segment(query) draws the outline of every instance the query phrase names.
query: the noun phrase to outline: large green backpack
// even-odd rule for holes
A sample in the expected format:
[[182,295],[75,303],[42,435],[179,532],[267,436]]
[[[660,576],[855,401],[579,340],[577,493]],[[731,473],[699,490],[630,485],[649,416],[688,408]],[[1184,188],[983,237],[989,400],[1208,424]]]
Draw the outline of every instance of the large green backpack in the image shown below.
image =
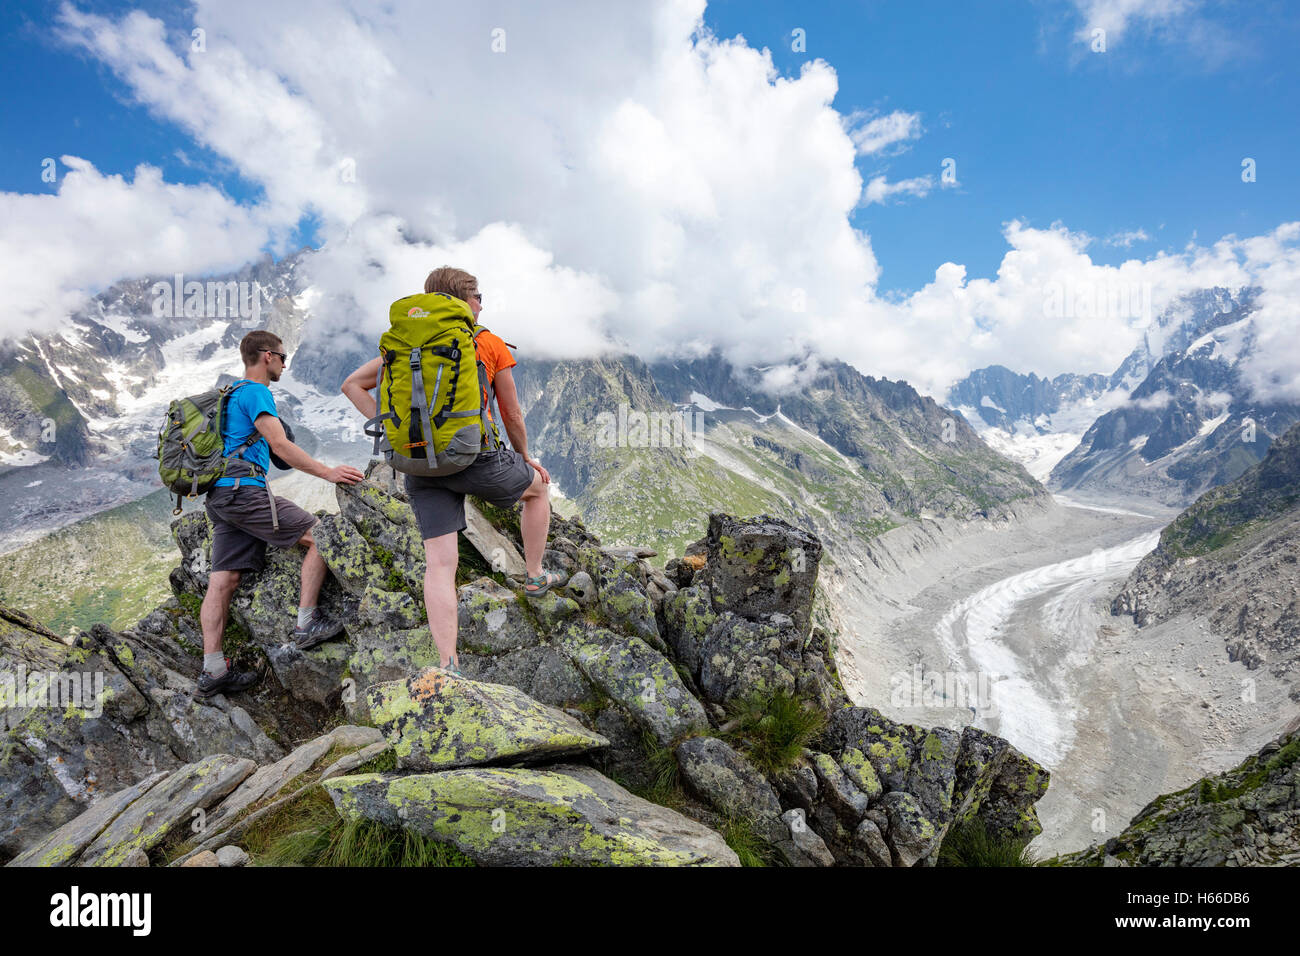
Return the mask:
[[[159,475],[163,483],[176,497],[175,515],[181,513],[182,496],[192,499],[209,491],[220,477],[230,476],[238,479],[245,477],[265,477],[265,473],[259,466],[239,456],[262,437],[256,430],[229,455],[224,454],[223,428],[227,403],[235,391],[250,382],[238,381],[227,386],[173,401],[169,405],[166,422],[159,433]],[[272,503],[273,525],[278,528],[278,517],[268,481],[267,490]]]
[[366,434],[375,438],[374,451],[397,471],[413,475],[437,476],[453,474],[467,468],[485,447],[497,448],[501,442],[495,423],[487,415],[494,395],[483,364],[477,357],[476,339],[485,329],[477,324],[466,302],[444,293],[412,295],[394,302],[390,308],[390,328],[380,339],[381,370],[378,383],[378,415],[366,422]]

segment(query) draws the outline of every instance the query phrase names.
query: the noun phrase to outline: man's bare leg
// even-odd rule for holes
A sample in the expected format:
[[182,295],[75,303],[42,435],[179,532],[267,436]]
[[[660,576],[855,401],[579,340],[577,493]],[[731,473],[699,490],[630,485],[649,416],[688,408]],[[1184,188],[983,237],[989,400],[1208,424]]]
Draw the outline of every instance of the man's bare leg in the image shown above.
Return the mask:
[[297,543],[305,546],[307,550],[303,562],[301,572],[300,608],[313,608],[317,606],[320,591],[327,573],[327,568],[315,544],[312,530],[308,529]]
[[455,585],[455,577],[458,561],[458,531],[424,540],[426,559],[426,572],[424,580],[424,597],[430,630],[439,652],[440,666],[445,668],[452,664],[458,665],[457,645],[457,595]]
[[201,606],[200,619],[203,635],[205,654],[221,653],[222,649],[222,639],[227,622],[230,601],[238,586],[241,575],[241,571],[213,571],[210,575],[209,584]]
[[541,474],[534,469],[533,481],[522,497],[523,509],[520,526],[524,547],[524,555],[527,572],[530,577],[540,576],[542,572],[542,558],[549,529],[551,511],[549,503],[549,484],[543,481]]

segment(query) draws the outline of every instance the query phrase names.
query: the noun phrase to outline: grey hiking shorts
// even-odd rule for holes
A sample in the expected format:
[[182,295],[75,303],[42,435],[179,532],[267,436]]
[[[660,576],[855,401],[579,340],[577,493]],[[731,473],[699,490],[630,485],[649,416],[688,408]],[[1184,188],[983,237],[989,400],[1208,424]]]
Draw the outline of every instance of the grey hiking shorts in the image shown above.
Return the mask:
[[275,497],[279,528],[274,530],[270,499],[264,486],[241,484],[240,488],[216,487],[207,493],[205,506],[212,523],[211,571],[260,570],[264,565],[266,545],[284,548],[292,547],[319,519],[281,495]]
[[466,494],[473,494],[499,507],[509,507],[519,500],[531,484],[536,471],[518,452],[503,445],[495,450],[482,452],[470,466],[455,474],[436,477],[405,475],[405,485],[423,537],[427,539],[458,532],[466,528],[464,498]]

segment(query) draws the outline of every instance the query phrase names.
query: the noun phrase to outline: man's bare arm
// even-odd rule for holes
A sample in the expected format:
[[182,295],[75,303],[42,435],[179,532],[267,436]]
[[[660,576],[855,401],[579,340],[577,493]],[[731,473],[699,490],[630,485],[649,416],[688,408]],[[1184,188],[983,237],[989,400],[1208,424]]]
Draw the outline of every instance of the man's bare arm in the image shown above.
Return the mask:
[[493,382],[499,411],[506,431],[512,445],[518,453],[528,460],[527,437],[523,414],[519,404],[516,386],[510,369],[504,369],[497,372]]
[[363,479],[364,475],[357,469],[347,465],[331,467],[314,459],[301,448],[289,440],[278,417],[264,411],[254,422],[256,428],[267,439],[272,451],[287,464],[294,468],[335,483],[353,483]]
[[342,384],[341,390],[368,421],[377,415],[377,403],[369,391],[377,386],[382,362],[381,358],[375,358],[352,373]]

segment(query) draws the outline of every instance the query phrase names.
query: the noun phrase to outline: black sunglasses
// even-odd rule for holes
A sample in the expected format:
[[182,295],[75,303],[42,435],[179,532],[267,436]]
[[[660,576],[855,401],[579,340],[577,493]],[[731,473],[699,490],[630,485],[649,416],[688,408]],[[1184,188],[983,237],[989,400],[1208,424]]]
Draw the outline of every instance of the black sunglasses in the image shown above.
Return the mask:
[[262,349],[260,351],[279,356],[281,359],[283,364],[287,365],[289,356],[285,353],[275,351],[268,349]]

